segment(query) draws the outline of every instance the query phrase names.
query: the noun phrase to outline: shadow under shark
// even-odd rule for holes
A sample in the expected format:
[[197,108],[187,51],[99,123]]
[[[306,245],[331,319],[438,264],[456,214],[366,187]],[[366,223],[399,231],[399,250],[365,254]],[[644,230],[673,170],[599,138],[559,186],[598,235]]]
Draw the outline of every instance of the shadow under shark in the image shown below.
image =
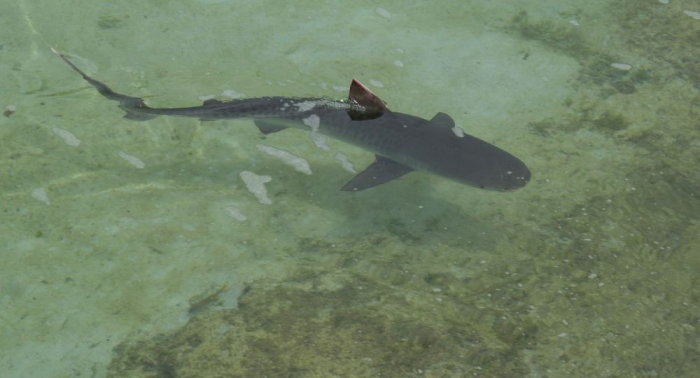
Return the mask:
[[193,117],[205,121],[211,120],[251,118],[262,133],[267,134],[290,128],[306,130],[346,142],[374,153],[376,160],[341,188],[346,191],[359,191],[374,187],[400,177],[415,170],[424,171],[464,184],[482,189],[498,191],[512,191],[523,187],[529,182],[531,174],[526,165],[515,156],[497,147],[470,135],[455,131],[454,121],[448,114],[438,113],[429,121],[415,116],[390,111],[383,101],[357,80],[352,79],[348,101],[311,98],[266,97],[227,101],[207,100],[200,106],[177,108],[149,108],[141,98],[128,96],[114,92],[107,85],[88,76],[65,56],[52,48],[53,52],[77,72],[104,97],[119,102],[119,107],[126,112],[125,119],[144,121],[160,116],[174,116]]

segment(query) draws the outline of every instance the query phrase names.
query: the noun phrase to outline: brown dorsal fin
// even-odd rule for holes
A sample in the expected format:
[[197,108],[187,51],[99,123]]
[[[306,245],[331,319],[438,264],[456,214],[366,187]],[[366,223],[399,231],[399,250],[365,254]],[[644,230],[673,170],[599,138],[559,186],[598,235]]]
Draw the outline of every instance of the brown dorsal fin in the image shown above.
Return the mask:
[[365,107],[367,112],[378,112],[389,111],[389,110],[383,101],[368,88],[358,80],[353,79],[351,83],[349,94],[349,100],[353,101],[362,106]]

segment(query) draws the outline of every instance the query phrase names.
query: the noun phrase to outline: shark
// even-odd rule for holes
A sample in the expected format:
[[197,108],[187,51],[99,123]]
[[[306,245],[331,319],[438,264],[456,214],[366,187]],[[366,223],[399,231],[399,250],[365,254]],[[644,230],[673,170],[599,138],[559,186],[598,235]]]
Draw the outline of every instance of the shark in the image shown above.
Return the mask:
[[389,110],[385,102],[358,80],[352,78],[348,99],[338,100],[323,98],[297,98],[276,96],[238,99],[227,101],[210,99],[197,106],[170,108],[149,107],[142,98],[117,93],[105,84],[89,76],[79,68],[65,55],[52,48],[54,53],[106,98],[118,102],[119,106],[125,113],[124,118],[135,121],[146,121],[161,116],[193,117],[203,121],[234,119],[251,119],[263,134],[275,133],[290,128],[308,131],[313,136],[329,137],[356,146],[375,154],[375,160],[342,187],[342,191],[360,191],[376,187],[415,171],[424,171],[469,186],[487,190],[506,192],[522,188],[530,181],[531,173],[525,163],[513,155],[485,141],[463,132],[449,115],[439,112],[429,120],[415,116]]

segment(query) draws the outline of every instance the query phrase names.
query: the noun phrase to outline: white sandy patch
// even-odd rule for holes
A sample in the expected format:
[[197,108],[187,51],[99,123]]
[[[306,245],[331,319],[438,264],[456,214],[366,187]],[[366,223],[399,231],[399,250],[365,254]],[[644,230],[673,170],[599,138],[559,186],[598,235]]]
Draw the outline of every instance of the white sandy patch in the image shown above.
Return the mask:
[[622,63],[612,63],[611,66],[612,67],[620,70],[627,71],[631,70],[632,66],[628,64]]
[[225,90],[220,94],[223,96],[228,97],[232,99],[239,99],[247,97],[248,96],[244,93],[238,92],[232,89],[227,89],[229,90]]
[[383,8],[378,7],[376,8],[375,9],[375,13],[382,17],[386,19],[390,19],[391,17],[391,13],[387,10]]
[[291,153],[285,150],[276,148],[258,143],[257,147],[259,150],[277,158],[286,164],[292,167],[297,171],[308,175],[312,175],[312,170],[311,170],[309,162],[305,159]]
[[331,150],[327,143],[327,138],[319,133],[318,134],[318,129],[320,125],[320,119],[317,115],[313,114],[308,117],[301,120],[303,123],[311,128],[309,135],[310,140],[319,148],[326,151]]
[[38,188],[34,189],[31,193],[31,197],[36,199],[46,204],[46,205],[50,205],[50,202],[47,195],[45,188],[41,187],[43,188]]
[[301,120],[306,125],[310,127],[313,132],[317,132],[320,125],[320,119],[318,115],[313,114]]
[[67,145],[76,147],[80,145],[81,141],[73,134],[65,130],[58,128],[54,127],[52,130],[55,134],[62,138]]
[[700,12],[693,11],[687,10],[683,12],[683,13],[689,16],[694,19],[699,20],[700,20]]
[[134,156],[128,154],[122,151],[118,151],[118,155],[138,169],[142,169],[145,167],[145,163],[140,159]]
[[341,152],[337,152],[334,157],[337,160],[341,163],[344,169],[352,173],[357,173],[352,162],[349,161],[347,155]]
[[253,194],[261,203],[266,204],[272,204],[272,202],[267,195],[267,192],[264,184],[269,182],[273,179],[269,176],[265,175],[257,175],[251,172],[247,171],[242,171],[239,175],[244,182],[249,192]]
[[327,138],[321,134],[317,132],[311,131],[309,135],[310,140],[319,148],[325,151],[329,151],[331,149],[329,145],[327,143]]
[[230,206],[224,206],[222,209],[226,214],[227,215],[239,221],[245,221],[247,218],[239,209],[232,205],[228,205]]

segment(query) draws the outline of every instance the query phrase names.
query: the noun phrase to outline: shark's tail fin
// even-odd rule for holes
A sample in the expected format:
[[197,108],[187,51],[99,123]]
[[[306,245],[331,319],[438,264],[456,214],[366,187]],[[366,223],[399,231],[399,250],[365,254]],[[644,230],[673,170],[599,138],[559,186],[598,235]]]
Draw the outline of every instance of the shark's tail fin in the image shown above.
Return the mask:
[[143,121],[155,118],[158,114],[154,114],[148,111],[150,110],[154,110],[146,105],[141,98],[133,97],[117,93],[112,90],[108,86],[101,82],[92,78],[86,74],[76,66],[64,55],[60,53],[52,47],[51,50],[73,69],[77,72],[90,84],[97,89],[101,95],[111,100],[118,101],[119,103],[119,107],[126,112],[125,118],[138,121]]

